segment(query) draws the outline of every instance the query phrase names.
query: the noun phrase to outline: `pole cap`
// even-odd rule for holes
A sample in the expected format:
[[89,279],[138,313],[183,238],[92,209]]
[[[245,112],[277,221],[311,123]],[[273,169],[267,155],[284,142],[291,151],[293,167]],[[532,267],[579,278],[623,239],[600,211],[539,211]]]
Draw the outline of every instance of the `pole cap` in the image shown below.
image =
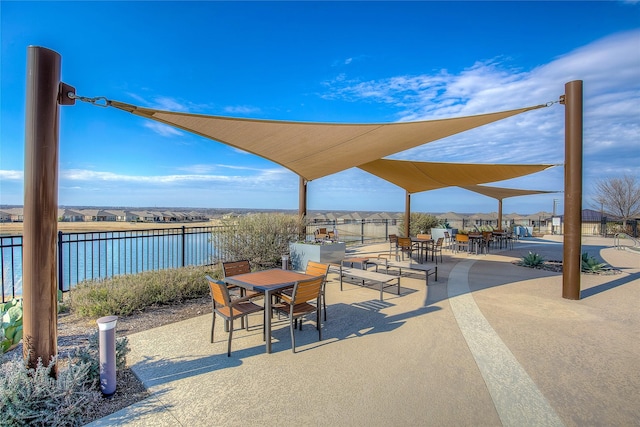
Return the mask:
[[114,328],[115,328],[118,318],[117,316],[113,315],[111,316],[107,316],[97,319],[98,326],[100,331],[110,330]]

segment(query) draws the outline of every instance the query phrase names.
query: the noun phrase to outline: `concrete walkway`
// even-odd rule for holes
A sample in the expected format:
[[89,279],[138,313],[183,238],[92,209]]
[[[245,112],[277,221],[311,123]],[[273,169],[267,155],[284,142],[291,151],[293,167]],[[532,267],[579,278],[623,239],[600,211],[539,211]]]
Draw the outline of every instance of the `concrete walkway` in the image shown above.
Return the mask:
[[[341,293],[335,274],[327,287],[328,319],[323,326],[323,341],[318,342],[313,322],[307,322],[303,331],[296,331],[298,354],[291,353],[288,324],[275,320],[273,354],[264,354],[259,314],[250,319],[251,331],[235,330],[231,358],[226,357],[226,333],[217,328],[215,344],[209,342],[211,314],[128,336],[132,350],[127,360],[153,397],[89,425],[95,426],[138,425],[226,426],[269,425],[376,426],[380,425],[513,426],[640,425],[640,273],[640,254],[613,249],[610,239],[585,238],[582,249],[623,271],[617,275],[581,275],[582,298],[579,302],[562,299],[562,275],[511,264],[532,250],[550,260],[563,258],[559,237],[521,240],[513,250],[476,255],[444,253],[444,263],[438,265],[438,280],[425,287],[423,274],[402,278],[401,296],[388,292],[381,303],[378,291],[347,284]],[[372,255],[388,250],[388,244],[356,247],[351,254]]]

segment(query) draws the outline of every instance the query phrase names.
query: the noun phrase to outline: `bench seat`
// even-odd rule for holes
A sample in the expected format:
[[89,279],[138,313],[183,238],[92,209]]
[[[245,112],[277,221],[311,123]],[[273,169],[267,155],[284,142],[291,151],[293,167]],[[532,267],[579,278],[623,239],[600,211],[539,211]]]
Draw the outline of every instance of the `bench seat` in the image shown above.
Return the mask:
[[[397,286],[397,294],[400,295],[400,276],[392,276],[385,274],[375,272],[356,268],[350,268],[340,267],[339,271],[340,279],[340,288],[342,292],[343,278],[348,278],[357,279],[361,282],[362,286],[367,286],[367,281],[371,284],[380,284],[380,300],[383,301],[383,291],[385,287]],[[395,281],[397,283],[391,283]]]
[[431,266],[410,262],[393,261],[383,257],[378,258],[374,258],[367,261],[367,266],[372,265],[376,265],[376,273],[382,266],[387,274],[389,268],[397,268],[400,276],[402,273],[402,269],[416,271],[421,271],[425,273],[425,283],[428,287],[428,277],[434,274],[436,282],[438,280],[437,275],[437,266]]

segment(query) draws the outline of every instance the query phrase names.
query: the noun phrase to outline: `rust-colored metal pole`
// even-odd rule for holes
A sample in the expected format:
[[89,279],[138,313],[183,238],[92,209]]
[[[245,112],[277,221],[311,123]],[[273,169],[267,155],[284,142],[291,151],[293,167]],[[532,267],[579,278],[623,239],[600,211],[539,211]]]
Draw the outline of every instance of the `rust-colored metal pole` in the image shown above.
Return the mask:
[[57,260],[56,256],[57,240],[59,121],[58,97],[60,84],[61,57],[58,53],[41,47],[29,46],[27,57],[27,83],[26,106],[24,192],[23,259],[23,355],[30,367],[35,367],[39,357],[46,366],[57,353]]
[[404,234],[405,237],[410,237],[410,223],[411,201],[411,196],[409,192],[407,190],[406,194],[405,209]]
[[299,215],[302,217],[306,217],[307,213],[307,181],[300,175],[299,184]]
[[[300,175],[299,184],[299,216],[303,221],[307,215],[307,180]],[[301,229],[299,235],[301,239],[306,237],[306,227],[301,223]]]
[[502,217],[503,205],[503,201],[504,200],[500,199],[498,201],[498,229],[501,230],[503,229],[502,224]]
[[564,231],[563,260],[563,286],[562,295],[564,299],[580,300],[581,246],[582,199],[583,129],[583,83],[580,79],[565,84],[565,176]]

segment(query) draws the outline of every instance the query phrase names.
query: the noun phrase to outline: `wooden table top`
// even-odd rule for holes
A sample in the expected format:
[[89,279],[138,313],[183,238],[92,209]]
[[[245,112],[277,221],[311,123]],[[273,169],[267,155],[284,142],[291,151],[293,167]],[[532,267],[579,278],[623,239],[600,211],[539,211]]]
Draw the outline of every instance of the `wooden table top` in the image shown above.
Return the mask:
[[314,277],[306,274],[293,271],[274,268],[272,269],[237,275],[225,278],[226,283],[234,284],[245,287],[251,287],[259,289],[276,288],[292,284],[297,281],[308,279]]

